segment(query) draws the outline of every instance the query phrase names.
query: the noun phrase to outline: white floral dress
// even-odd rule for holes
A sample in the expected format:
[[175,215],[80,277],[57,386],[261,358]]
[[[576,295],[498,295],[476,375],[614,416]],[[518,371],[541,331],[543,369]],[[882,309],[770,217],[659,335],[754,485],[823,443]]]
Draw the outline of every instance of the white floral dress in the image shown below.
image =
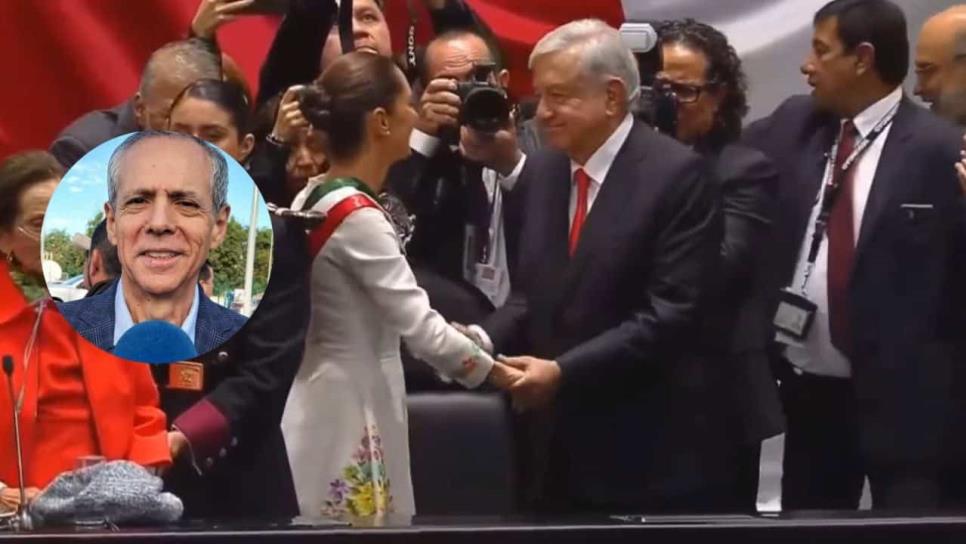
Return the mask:
[[[406,393],[398,342],[402,337],[413,354],[469,388],[481,384],[492,366],[492,360],[430,308],[427,294],[417,286],[390,221],[381,209],[363,208],[350,213],[332,235],[312,263],[311,293],[312,310],[304,357],[287,400],[282,425],[301,515],[336,517],[370,516],[388,513],[415,514],[415,508],[410,474]],[[345,197],[362,192],[349,187],[332,190],[311,208],[325,213]],[[300,208],[314,182],[293,202],[293,208]]]

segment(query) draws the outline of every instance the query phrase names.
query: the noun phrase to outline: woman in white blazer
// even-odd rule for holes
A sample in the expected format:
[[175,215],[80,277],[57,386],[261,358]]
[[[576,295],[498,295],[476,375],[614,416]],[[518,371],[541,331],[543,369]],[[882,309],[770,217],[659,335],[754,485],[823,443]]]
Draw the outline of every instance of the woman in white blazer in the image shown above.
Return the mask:
[[282,423],[301,514],[308,516],[353,517],[390,513],[415,514],[410,474],[405,386],[399,349],[400,337],[415,355],[466,387],[475,387],[487,380],[502,388],[519,378],[517,371],[496,362],[431,309],[426,293],[417,286],[391,219],[376,200],[390,166],[410,153],[409,140],[416,114],[411,105],[411,91],[401,71],[389,59],[361,52],[341,56],[301,97],[301,108],[314,128],[326,134],[330,171],[312,181],[295,199],[292,208],[325,212],[327,220],[308,234],[313,255],[311,287],[312,309],[304,358],[289,395]]

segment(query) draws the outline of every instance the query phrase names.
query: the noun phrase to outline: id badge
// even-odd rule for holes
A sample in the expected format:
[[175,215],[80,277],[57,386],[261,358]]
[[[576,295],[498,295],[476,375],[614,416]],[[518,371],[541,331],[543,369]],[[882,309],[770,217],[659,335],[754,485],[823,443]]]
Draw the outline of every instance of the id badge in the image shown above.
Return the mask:
[[802,295],[787,288],[781,292],[778,307],[773,320],[774,325],[778,331],[800,341],[806,338],[812,325],[817,308],[817,305]]
[[168,388],[172,389],[190,391],[202,391],[204,384],[204,368],[203,364],[194,362],[181,362],[179,363],[173,363],[168,366],[169,373],[168,382]]
[[492,300],[496,297],[499,289],[502,271],[494,266],[478,263],[476,263],[474,269],[474,283],[486,296]]

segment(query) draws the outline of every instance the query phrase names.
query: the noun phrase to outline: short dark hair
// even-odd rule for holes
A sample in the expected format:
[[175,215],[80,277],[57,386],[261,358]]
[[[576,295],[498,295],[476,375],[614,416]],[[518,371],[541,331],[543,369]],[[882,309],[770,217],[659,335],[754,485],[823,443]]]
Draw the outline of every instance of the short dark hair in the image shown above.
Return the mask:
[[8,232],[15,227],[15,221],[20,212],[20,199],[24,192],[36,184],[51,179],[60,179],[64,174],[63,168],[54,156],[46,151],[32,150],[9,156],[0,165],[0,231]]
[[252,112],[248,97],[241,85],[236,82],[214,79],[201,79],[184,88],[173,101],[170,111],[173,112],[176,106],[185,98],[194,98],[211,102],[229,114],[232,122],[241,138],[251,130],[252,118]]
[[433,76],[428,71],[428,53],[432,45],[439,43],[446,42],[467,37],[475,37],[481,40],[487,47],[491,59],[495,65],[496,70],[500,70],[504,67],[503,54],[494,36],[484,29],[464,28],[457,28],[442,33],[436,36],[423,48],[417,54],[418,73],[420,82],[425,88]]
[[870,43],[875,49],[875,68],[883,82],[896,85],[901,84],[908,72],[909,64],[909,46],[906,21],[902,9],[889,0],[832,0],[815,14],[814,25],[833,17],[837,18],[839,38],[847,50],[851,50],[863,43]]
[[705,144],[715,149],[740,138],[742,121],[749,109],[747,98],[747,80],[742,68],[741,60],[734,48],[720,31],[708,25],[689,18],[682,20],[669,21],[659,27],[660,40],[662,44],[680,44],[702,53],[708,61],[705,77],[710,86],[724,89],[725,95],[717,113],[710,133],[702,139]]
[[101,255],[105,273],[113,279],[121,275],[121,265],[118,258],[117,249],[115,245],[111,243],[107,235],[106,220],[102,220],[95,228],[91,234],[90,249],[91,254],[95,250],[99,251]]
[[365,118],[369,112],[381,107],[391,111],[397,98],[404,88],[405,78],[392,59],[364,52],[352,52],[338,57],[314,84],[306,87],[301,93],[299,102],[301,110],[313,127],[327,135],[327,151],[332,157],[343,159],[354,157],[360,150],[365,138]]

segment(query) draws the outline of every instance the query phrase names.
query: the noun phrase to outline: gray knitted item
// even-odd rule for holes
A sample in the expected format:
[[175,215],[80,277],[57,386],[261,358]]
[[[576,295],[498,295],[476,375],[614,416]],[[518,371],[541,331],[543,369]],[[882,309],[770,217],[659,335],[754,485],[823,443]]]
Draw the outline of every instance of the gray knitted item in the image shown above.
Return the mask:
[[102,517],[107,521],[116,525],[170,523],[178,520],[183,512],[182,500],[170,493],[162,492],[163,482],[140,465],[129,461],[112,461],[60,474],[31,504],[29,511],[35,526],[71,524],[76,518]]

